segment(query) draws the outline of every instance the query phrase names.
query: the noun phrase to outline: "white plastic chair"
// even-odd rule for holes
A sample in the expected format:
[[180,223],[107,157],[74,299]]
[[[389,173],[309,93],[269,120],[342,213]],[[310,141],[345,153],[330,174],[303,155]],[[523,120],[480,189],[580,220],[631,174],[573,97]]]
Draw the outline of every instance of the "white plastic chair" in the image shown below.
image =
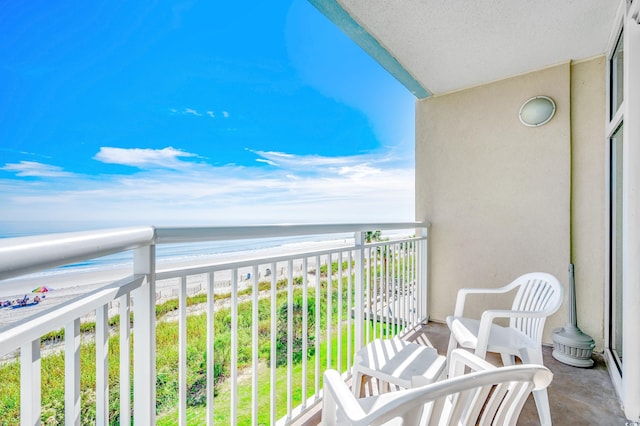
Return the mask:
[[[487,352],[500,353],[504,365],[514,365],[516,355],[526,364],[543,364],[543,358],[541,341],[546,318],[558,310],[563,300],[563,290],[559,281],[552,275],[545,273],[529,273],[519,277],[507,286],[493,289],[462,289],[458,291],[454,315],[447,317],[446,321],[451,333],[448,354],[458,346],[475,350],[475,354],[484,359]],[[466,296],[470,294],[496,294],[505,293],[517,289],[511,310],[485,310],[479,320],[463,317]],[[547,392],[546,388],[533,393],[542,425],[551,425],[551,418]],[[506,328],[492,322],[498,318],[509,318],[509,324]]]
[[[460,349],[451,353],[448,379],[424,386],[358,399],[352,393],[338,372],[334,370],[326,370],[324,376],[324,389],[322,413],[322,424],[331,426],[339,424],[359,426],[388,424],[400,421],[402,425],[416,425],[420,424],[437,425],[515,425],[522,408],[530,392],[546,388],[552,380],[553,375],[546,367],[538,365],[522,365],[503,367],[496,367],[474,355]],[[471,369],[472,373],[464,374],[465,368]]]
[[[364,384],[366,378],[374,379],[378,384],[378,392],[382,393],[389,390],[391,386],[395,388],[409,388],[436,382],[444,374],[446,366],[446,358],[437,354],[437,349],[410,342],[395,337],[390,339],[375,339],[355,353],[352,373],[352,384],[353,392],[356,397],[362,397],[366,388]],[[371,391],[373,391],[373,382],[371,382]]]

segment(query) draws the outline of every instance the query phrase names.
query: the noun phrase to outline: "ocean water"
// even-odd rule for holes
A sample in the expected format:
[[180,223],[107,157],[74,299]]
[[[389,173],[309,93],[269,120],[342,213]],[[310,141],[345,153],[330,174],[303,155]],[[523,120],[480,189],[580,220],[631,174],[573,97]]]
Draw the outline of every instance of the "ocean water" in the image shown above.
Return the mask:
[[[332,234],[328,236],[307,236],[260,239],[246,239],[240,240],[158,245],[156,251],[158,263],[169,263],[205,259],[213,259],[229,254],[281,247],[289,247],[308,243],[332,240],[345,240],[353,238],[353,234]],[[47,234],[101,229],[126,226],[101,222],[62,223],[58,222],[26,222],[0,222],[0,238],[9,238]],[[133,251],[126,251],[103,257],[62,266],[38,273],[30,276],[40,276],[55,275],[74,272],[84,272],[126,267],[133,262]]]

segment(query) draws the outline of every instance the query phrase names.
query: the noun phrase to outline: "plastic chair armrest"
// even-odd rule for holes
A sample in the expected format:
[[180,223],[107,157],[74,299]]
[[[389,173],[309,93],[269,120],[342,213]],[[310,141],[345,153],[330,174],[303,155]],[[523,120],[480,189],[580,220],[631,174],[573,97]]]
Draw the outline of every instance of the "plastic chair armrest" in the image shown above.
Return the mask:
[[491,370],[497,368],[485,360],[463,349],[454,349],[451,353],[449,361],[449,378],[460,376],[466,373],[466,369],[467,367],[474,371]]
[[325,418],[333,420],[326,423],[330,424],[334,424],[335,420],[337,406],[350,421],[357,421],[363,419],[366,415],[359,403],[338,372],[330,369],[324,372],[323,390],[324,394],[323,401],[323,417],[328,416]]
[[501,310],[488,310],[483,312],[480,321],[478,332],[475,354],[482,358],[486,357],[486,352],[488,347],[489,337],[492,325],[495,319],[502,318],[537,318],[544,317],[548,314],[542,311],[535,312],[525,311]]
[[454,312],[454,316],[461,317],[463,316],[465,301],[467,295],[472,294],[500,294],[505,293],[511,290],[513,286],[503,286],[505,287],[493,288],[463,288],[458,291],[457,295],[455,308]]

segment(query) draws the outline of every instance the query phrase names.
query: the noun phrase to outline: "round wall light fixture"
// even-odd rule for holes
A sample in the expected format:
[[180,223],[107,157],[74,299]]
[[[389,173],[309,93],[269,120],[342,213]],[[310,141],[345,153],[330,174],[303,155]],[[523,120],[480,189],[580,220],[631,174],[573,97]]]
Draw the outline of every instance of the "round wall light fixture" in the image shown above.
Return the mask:
[[520,108],[519,115],[520,120],[525,126],[534,127],[543,125],[550,121],[555,114],[556,108],[555,102],[550,98],[546,96],[536,96],[523,103],[522,107]]

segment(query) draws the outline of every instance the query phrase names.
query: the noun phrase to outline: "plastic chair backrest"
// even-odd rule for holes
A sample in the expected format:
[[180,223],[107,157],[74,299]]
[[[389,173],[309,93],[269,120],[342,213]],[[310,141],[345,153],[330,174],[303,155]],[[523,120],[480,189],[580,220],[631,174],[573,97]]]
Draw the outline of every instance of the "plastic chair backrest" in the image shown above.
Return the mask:
[[360,406],[338,372],[334,370],[325,371],[325,387],[322,420],[325,425],[345,424],[358,425],[374,425],[383,424],[395,418],[402,418],[404,426],[421,424],[421,420],[427,420],[428,425],[465,425],[470,424],[487,426],[515,425],[518,417],[531,391],[546,388],[552,380],[553,374],[544,366],[532,364],[496,368],[480,358],[463,350],[453,350],[451,358],[453,365],[449,372],[464,371],[465,366],[475,371],[421,387],[384,394],[376,404],[367,404]]
[[541,344],[543,330],[546,317],[556,312],[562,304],[562,287],[559,281],[552,274],[536,272],[523,275],[517,278],[512,285],[519,287],[512,306],[512,310],[516,311],[533,312],[540,314],[533,317],[523,317],[511,318],[510,322],[510,326],[521,331],[535,342]]

